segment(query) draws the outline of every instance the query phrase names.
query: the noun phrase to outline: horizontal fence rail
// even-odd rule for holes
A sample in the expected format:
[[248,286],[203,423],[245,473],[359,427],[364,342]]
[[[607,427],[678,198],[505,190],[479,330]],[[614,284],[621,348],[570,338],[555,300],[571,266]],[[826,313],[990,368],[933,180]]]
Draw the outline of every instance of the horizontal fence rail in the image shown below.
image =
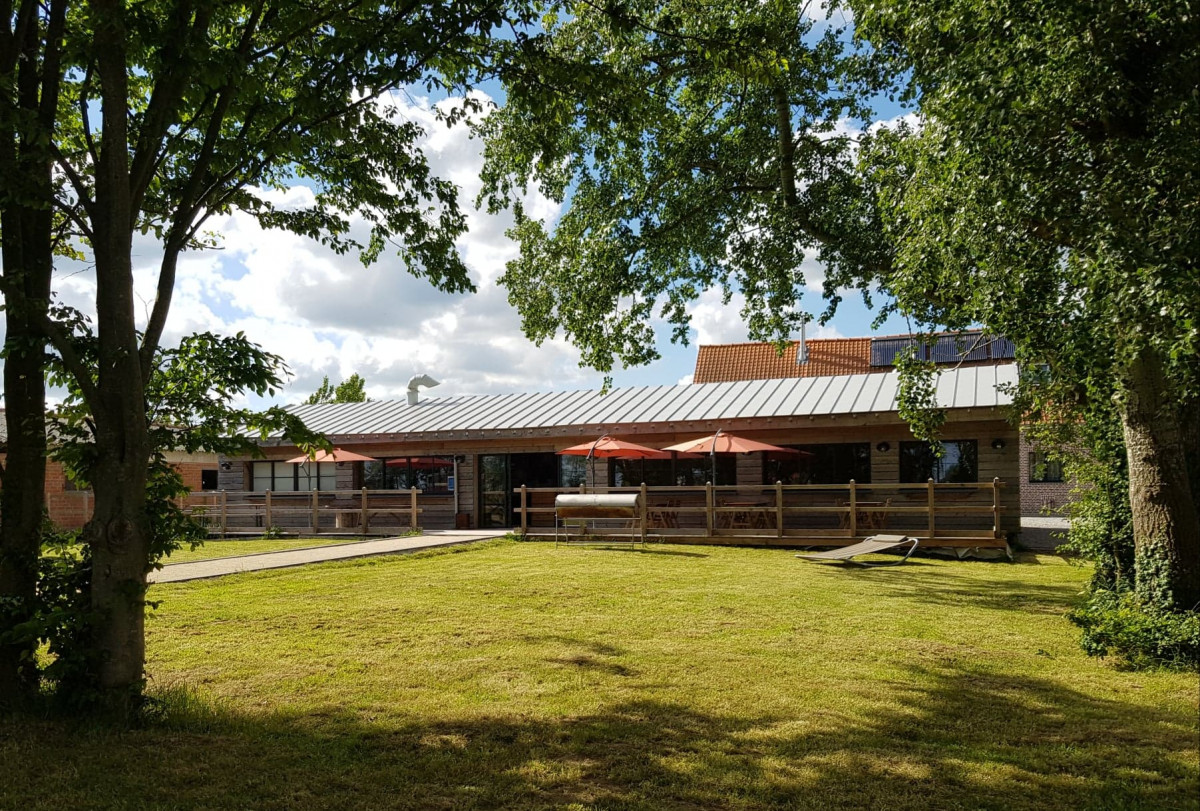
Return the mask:
[[[795,545],[845,545],[877,533],[900,534],[918,538],[924,545],[958,547],[1006,547],[1007,539],[1001,525],[1003,482],[996,478],[992,482],[970,483],[859,484],[853,481],[843,485],[737,485],[546,488],[517,487],[514,491],[520,529],[526,536],[553,537],[555,526],[555,496],[566,493],[640,493],[641,514],[635,520],[646,535],[661,540],[714,540]],[[629,535],[630,527],[614,527],[609,524],[592,527],[593,534]]]
[[191,494],[181,503],[186,512],[205,526],[211,535],[274,535],[303,534],[390,535],[417,530],[423,509],[418,506],[418,497],[423,491],[415,488],[407,490],[327,490],[272,492],[211,491]]

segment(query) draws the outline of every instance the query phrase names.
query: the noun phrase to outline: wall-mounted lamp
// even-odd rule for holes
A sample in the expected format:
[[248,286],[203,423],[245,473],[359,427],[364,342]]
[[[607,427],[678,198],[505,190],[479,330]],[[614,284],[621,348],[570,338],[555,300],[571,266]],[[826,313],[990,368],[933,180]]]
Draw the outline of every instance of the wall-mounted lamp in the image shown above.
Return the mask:
[[885,453],[889,451],[891,446],[889,442],[885,441],[880,441],[876,446],[876,450],[881,453]]
[[991,447],[996,450],[1003,450],[1006,446],[1006,441],[1002,438],[997,438],[992,440]]
[[336,463],[337,468],[344,468],[345,464],[345,462],[344,461],[340,461]]
[[232,464],[228,461],[222,461],[220,464],[220,468],[225,471],[231,470]]

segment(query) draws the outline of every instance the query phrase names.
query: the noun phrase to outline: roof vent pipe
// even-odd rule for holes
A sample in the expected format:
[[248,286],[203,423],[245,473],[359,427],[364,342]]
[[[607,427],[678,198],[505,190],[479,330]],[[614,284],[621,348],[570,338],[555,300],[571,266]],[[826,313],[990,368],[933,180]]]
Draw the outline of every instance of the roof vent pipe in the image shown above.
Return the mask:
[[440,382],[427,375],[418,375],[413,377],[408,381],[407,390],[407,400],[409,405],[417,405],[418,401],[419,386],[424,386],[428,388],[438,386]]
[[807,317],[804,317],[800,326],[800,339],[797,347],[796,360],[796,365],[803,365],[807,364],[809,360],[807,343],[806,338],[806,333]]

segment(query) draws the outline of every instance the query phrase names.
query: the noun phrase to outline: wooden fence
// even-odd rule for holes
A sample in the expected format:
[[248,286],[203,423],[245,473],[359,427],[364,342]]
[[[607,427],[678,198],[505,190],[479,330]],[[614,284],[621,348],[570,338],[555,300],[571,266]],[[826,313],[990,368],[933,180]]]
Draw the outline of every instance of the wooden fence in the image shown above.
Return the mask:
[[631,527],[596,526],[590,530],[597,535],[608,533],[627,536],[633,528],[649,539],[665,541],[739,543],[754,545],[846,545],[878,533],[902,534],[919,538],[925,546],[1006,548],[1007,540],[1001,525],[1001,489],[1005,484],[998,479],[986,483],[858,484],[852,481],[844,485],[798,485],[665,487],[515,488],[520,530],[528,536],[550,537],[555,534],[554,497],[563,492],[641,493],[641,514]]
[[391,535],[417,530],[423,509],[418,504],[419,489],[401,490],[363,490],[346,490],[299,492],[247,492],[213,491],[191,494],[185,501],[185,510],[204,524],[212,535],[315,534],[374,535]]

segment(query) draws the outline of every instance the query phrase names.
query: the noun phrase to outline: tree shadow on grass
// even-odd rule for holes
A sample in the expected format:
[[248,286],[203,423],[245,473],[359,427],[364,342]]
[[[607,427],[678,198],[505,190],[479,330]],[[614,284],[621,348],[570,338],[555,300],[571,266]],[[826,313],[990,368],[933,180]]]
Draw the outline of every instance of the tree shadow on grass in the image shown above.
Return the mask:
[[994,610],[1062,615],[1078,602],[1081,586],[1073,583],[1031,583],[1026,579],[1016,576],[1010,578],[985,576],[992,573],[938,566],[910,567],[906,566],[878,569],[848,569],[840,574],[859,582],[869,582],[873,590],[880,595],[912,600],[942,606],[951,609],[965,605]]
[[184,693],[170,698],[166,718],[148,729],[124,732],[76,729],[60,723],[0,721],[0,766],[5,776],[4,804],[24,808],[379,808],[450,809],[530,808],[663,809],[1196,808],[1196,720],[1179,713],[1088,695],[1036,678],[994,678],[963,668],[911,671],[904,680],[884,685],[891,698],[869,710],[855,709],[865,698],[848,689],[845,703],[799,716],[715,714],[672,702],[646,700],[610,706],[579,717],[473,716],[377,720],[334,706],[301,714],[253,715],[215,708]]

